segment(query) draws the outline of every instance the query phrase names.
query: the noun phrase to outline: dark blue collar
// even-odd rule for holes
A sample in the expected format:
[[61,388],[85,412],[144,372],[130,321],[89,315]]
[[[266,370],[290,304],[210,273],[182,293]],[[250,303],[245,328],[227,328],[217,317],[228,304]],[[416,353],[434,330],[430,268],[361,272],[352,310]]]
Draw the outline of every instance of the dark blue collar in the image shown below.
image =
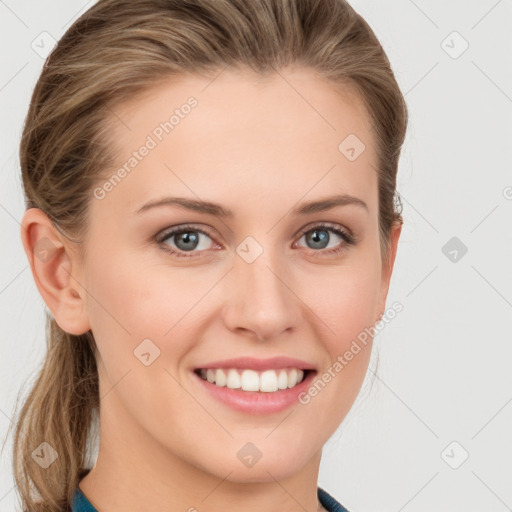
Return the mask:
[[[329,512],[348,512],[348,510],[344,507],[334,498],[322,488],[318,487],[317,490],[318,499],[325,509]],[[98,512],[83,493],[77,485],[75,490],[71,512]]]

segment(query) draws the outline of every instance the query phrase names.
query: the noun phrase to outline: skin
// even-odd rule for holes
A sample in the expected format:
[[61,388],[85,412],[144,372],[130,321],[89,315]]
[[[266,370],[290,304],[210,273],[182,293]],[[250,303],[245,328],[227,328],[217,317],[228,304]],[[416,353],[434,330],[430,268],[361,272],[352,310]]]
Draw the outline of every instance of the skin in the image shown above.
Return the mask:
[[[97,344],[101,403],[99,456],[96,464],[79,486],[99,511],[144,510],[197,510],[214,512],[240,508],[246,511],[317,511],[317,484],[322,448],[344,419],[358,394],[368,366],[372,340],[306,405],[298,403],[280,413],[259,416],[239,413],[209,397],[191,370],[208,361],[246,355],[263,358],[284,354],[311,362],[320,375],[383,313],[401,229],[399,224],[392,229],[390,258],[383,263],[379,247],[377,161],[368,115],[356,94],[347,88],[342,94],[306,69],[287,69],[264,80],[252,74],[224,70],[215,80],[189,74],[162,84],[116,108],[110,131],[120,167],[144,142],[148,134],[193,95],[199,103],[104,199],[91,198],[85,258],[80,259],[75,245],[53,227],[43,211],[28,209],[22,221],[22,238],[37,287],[61,328],[75,335],[92,330]],[[224,219],[174,206],[155,207],[142,214],[134,213],[145,203],[166,196],[179,196],[216,202],[234,211],[234,217]],[[192,258],[172,256],[161,247],[184,248],[175,235],[160,245],[151,238],[165,229],[187,223],[205,230]],[[299,230],[312,227],[323,221],[352,232],[359,240],[352,246],[330,230],[328,248],[343,247],[340,253],[328,255]],[[342,193],[361,198],[368,210],[352,204],[302,216],[288,213],[300,203]],[[337,149],[341,141],[352,132],[367,145],[356,161],[350,161]],[[263,253],[249,265],[235,250],[248,235],[261,245]],[[146,367],[133,352],[148,337],[159,348],[161,355]],[[249,441],[262,452],[262,457],[253,467],[244,466],[235,454]],[[34,256],[34,246],[46,236],[56,247],[52,260],[44,262]]]

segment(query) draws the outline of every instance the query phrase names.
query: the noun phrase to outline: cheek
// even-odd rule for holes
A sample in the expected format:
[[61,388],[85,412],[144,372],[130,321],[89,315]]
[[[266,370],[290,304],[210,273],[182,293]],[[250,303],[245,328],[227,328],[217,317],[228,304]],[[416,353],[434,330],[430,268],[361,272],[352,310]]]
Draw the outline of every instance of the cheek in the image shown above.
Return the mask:
[[[118,254],[110,253],[108,260],[104,258],[89,261],[88,298],[88,313],[101,360],[99,365],[101,393],[108,396],[111,404],[115,404],[114,395],[120,396],[123,404],[134,417],[148,418],[148,428],[152,425],[150,419],[156,414],[168,415],[169,410],[162,410],[162,404],[172,405],[177,411],[190,404],[190,398],[175,379],[180,377],[177,370],[183,358],[197,341],[197,332],[192,330],[198,325],[194,318],[194,307],[211,286],[209,281],[190,279],[183,269],[170,269],[163,266],[149,266]],[[109,394],[109,390],[115,388],[115,393]],[[161,425],[166,424],[162,416]]]
[[367,371],[372,347],[371,327],[375,324],[380,286],[380,269],[378,261],[374,258],[365,259],[362,253],[360,258],[351,260],[333,272],[317,272],[314,276],[310,274],[301,290],[299,295],[311,309],[310,321],[317,329],[315,334],[320,339],[328,356],[325,360],[325,365],[317,376],[317,384],[311,392],[311,402],[316,404],[315,414],[319,414],[319,420],[335,429],[351,407],[359,391]]
[[197,329],[200,322],[197,318],[197,312],[208,302],[202,300],[219,277],[193,269],[175,268],[146,261],[137,261],[136,257],[129,258],[119,253],[109,252],[108,257],[91,258],[88,265],[88,296],[87,307],[93,333],[103,360],[107,367],[115,362],[119,374],[141,362],[136,358],[139,351],[150,352],[150,358],[169,369],[177,367],[181,359],[198,339]]
[[332,356],[339,354],[358,334],[374,324],[376,318],[380,287],[380,270],[378,262],[374,259],[365,259],[363,254],[360,258],[354,258],[336,268],[303,276],[299,294],[304,303],[316,314],[310,318],[323,330],[317,334],[329,344],[328,349]]
[[170,329],[175,321],[184,314],[185,306],[195,298],[198,292],[192,282],[184,283],[183,274],[178,268],[172,274],[169,268],[163,265],[157,266],[144,260],[140,261],[135,257],[109,251],[105,254],[91,257],[88,262],[87,287],[90,291],[87,305],[89,313],[99,328],[107,327],[120,334],[129,335],[135,340],[138,335],[146,337],[150,334],[161,336]]

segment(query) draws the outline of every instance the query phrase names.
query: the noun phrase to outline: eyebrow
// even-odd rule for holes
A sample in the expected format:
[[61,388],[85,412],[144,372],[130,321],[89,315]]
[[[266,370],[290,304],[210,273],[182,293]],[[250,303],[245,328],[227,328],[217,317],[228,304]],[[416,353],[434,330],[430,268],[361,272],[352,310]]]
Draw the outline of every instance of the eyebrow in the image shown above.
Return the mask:
[[[136,213],[141,213],[157,207],[166,206],[177,206],[197,212],[224,218],[234,218],[234,212],[218,204],[212,202],[180,197],[165,197],[160,199],[148,202],[138,209]],[[300,205],[292,211],[292,215],[305,215],[313,213],[326,211],[337,207],[349,205],[357,206],[369,211],[366,203],[357,197],[346,194],[340,194],[305,203]]]

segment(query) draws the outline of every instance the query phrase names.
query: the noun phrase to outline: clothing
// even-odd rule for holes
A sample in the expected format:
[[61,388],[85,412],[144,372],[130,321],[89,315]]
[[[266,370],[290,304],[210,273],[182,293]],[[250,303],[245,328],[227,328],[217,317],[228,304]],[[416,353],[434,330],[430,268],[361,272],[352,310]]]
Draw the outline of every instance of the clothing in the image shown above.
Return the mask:
[[[345,508],[339,502],[323,489],[317,486],[317,493],[318,499],[324,508],[329,512],[350,512]],[[76,486],[74,495],[71,512],[98,512],[89,501],[78,486]],[[85,476],[89,470],[86,470],[81,473],[81,477]]]

